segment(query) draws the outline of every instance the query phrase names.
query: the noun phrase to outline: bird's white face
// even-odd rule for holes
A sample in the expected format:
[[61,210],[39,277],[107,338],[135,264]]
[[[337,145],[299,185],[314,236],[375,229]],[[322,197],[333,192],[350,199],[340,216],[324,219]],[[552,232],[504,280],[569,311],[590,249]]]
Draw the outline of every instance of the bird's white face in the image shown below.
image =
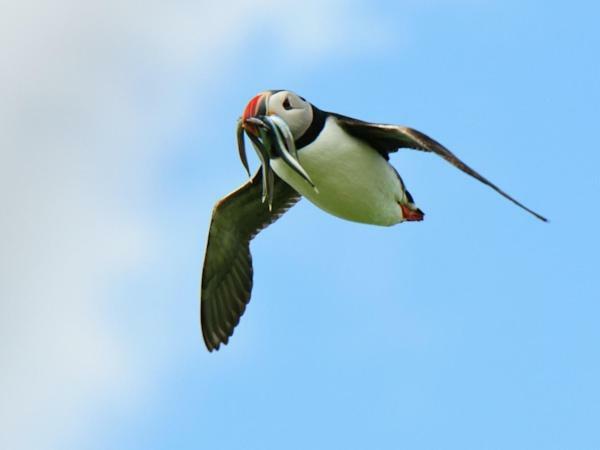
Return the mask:
[[[313,120],[313,111],[311,105],[305,100],[293,92],[284,90],[276,92],[268,91],[259,94],[249,101],[245,109],[242,117],[244,120],[248,118],[263,115],[276,115],[285,121],[289,128],[295,140],[297,140],[306,132]],[[252,127],[247,127],[248,131],[252,131]]]
[[313,119],[313,111],[311,105],[305,100],[300,97],[296,94],[290,91],[280,91],[270,96],[268,100],[268,104],[267,108],[268,114],[277,115],[285,121],[290,129],[295,139],[299,139],[309,127]]

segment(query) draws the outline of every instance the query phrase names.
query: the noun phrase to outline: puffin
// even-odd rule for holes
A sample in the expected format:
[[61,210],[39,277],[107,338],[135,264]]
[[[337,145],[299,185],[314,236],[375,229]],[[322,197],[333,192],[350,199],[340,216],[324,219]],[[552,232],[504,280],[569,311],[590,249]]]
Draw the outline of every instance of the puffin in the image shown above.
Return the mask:
[[[380,226],[391,226],[399,223],[423,220],[424,214],[414,201],[401,177],[389,161],[390,154],[404,148],[437,154],[454,166],[488,186],[541,221],[547,222],[546,218],[527,207],[471,168],[441,144],[417,130],[403,126],[367,122],[320,109],[292,91],[284,90],[267,90],[253,97],[247,104],[237,125],[237,142],[240,159],[251,179],[217,202],[212,212],[201,279],[200,318],[203,339],[208,350],[213,351],[228,343],[250,300],[253,281],[253,271],[250,242],[262,230],[274,222],[303,197],[324,211],[346,220]],[[246,137],[250,141],[262,166],[251,177],[246,152]]]

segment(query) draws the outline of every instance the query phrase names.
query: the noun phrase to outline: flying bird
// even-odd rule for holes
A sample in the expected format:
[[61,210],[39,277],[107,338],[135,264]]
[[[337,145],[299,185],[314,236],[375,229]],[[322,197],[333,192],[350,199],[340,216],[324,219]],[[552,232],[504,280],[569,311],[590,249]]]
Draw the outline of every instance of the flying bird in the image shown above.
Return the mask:
[[352,221],[388,227],[406,221],[421,221],[425,215],[416,205],[399,174],[389,162],[389,154],[403,147],[437,154],[456,167],[475,178],[542,221],[548,220],[522,204],[464,163],[445,147],[419,131],[403,126],[372,123],[321,110],[293,92],[284,90],[271,90],[260,93],[250,100],[238,122],[237,141],[241,161],[250,176],[246,152],[245,136],[249,139],[261,163],[260,169],[243,185],[217,202],[213,210],[201,280],[201,325],[204,341],[209,351],[218,350],[221,344],[227,344],[250,299],[253,280],[253,270],[249,243],[258,233],[276,220],[304,196],[321,209],[335,216]]

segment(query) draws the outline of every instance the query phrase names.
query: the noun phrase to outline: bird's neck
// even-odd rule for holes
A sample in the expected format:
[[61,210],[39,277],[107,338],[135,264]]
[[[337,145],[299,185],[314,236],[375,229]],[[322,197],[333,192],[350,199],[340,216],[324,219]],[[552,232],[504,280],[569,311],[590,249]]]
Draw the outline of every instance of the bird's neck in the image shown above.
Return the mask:
[[297,149],[307,146],[315,140],[323,129],[326,121],[327,113],[319,109],[313,105],[311,105],[313,113],[313,118],[311,123],[309,127],[295,143]]

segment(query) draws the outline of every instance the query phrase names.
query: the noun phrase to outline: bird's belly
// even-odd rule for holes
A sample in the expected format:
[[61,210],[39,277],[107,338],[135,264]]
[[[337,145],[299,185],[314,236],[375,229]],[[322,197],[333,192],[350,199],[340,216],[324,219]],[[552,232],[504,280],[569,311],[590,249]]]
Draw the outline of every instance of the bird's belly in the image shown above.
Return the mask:
[[352,221],[387,226],[395,224],[403,220],[399,201],[403,195],[402,185],[393,167],[380,155],[375,151],[354,140],[342,145],[337,139],[337,145],[327,146],[311,144],[298,151],[299,161],[314,183],[318,192],[283,161],[279,158],[271,160],[271,164],[275,173],[318,207],[338,217]]

